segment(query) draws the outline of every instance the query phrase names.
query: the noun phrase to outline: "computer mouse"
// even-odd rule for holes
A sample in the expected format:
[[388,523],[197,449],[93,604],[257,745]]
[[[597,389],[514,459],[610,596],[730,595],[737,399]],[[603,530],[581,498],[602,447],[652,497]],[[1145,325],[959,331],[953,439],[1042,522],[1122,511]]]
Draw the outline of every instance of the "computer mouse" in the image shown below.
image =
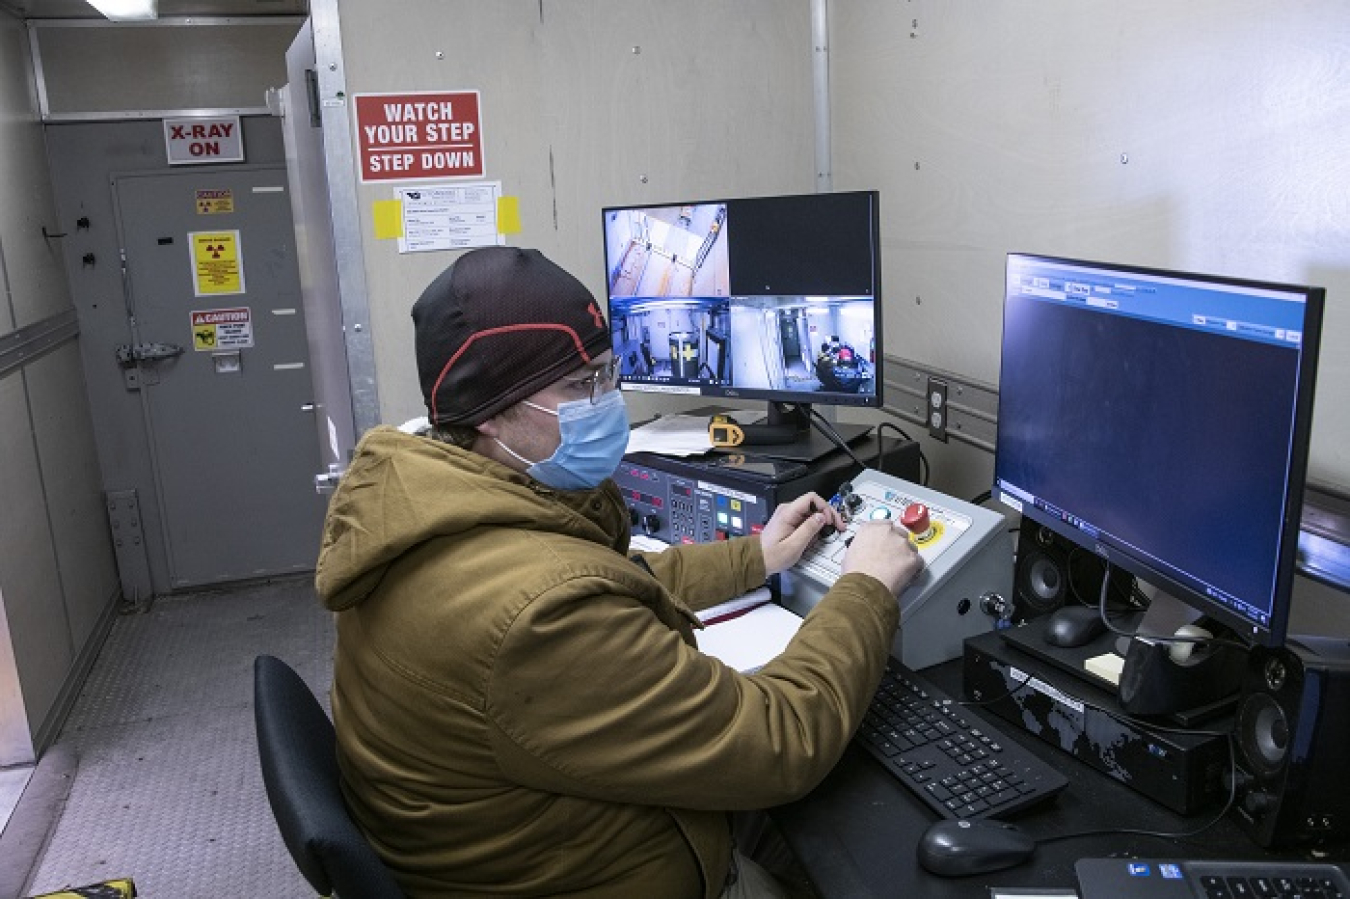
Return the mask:
[[1077,605],[1063,607],[1052,613],[1046,623],[1043,635],[1045,642],[1053,646],[1065,648],[1073,648],[1085,645],[1106,630],[1106,625],[1095,607]]
[[929,827],[920,839],[917,849],[917,859],[923,868],[933,874],[945,877],[960,877],[996,871],[1015,866],[1027,860],[1034,852],[1036,843],[1028,834],[1014,825],[987,819],[963,819],[959,820],[940,820]]

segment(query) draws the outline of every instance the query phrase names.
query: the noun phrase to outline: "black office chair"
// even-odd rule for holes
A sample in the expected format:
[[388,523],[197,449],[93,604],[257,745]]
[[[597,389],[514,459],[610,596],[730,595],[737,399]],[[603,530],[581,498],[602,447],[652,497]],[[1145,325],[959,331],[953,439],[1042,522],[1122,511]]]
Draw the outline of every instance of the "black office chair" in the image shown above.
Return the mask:
[[403,894],[386,867],[351,819],[340,791],[334,728],[315,696],[292,668],[275,657],[264,655],[255,658],[254,675],[255,722],[262,775],[271,809],[287,848],[307,882],[321,895],[358,899],[405,899]]

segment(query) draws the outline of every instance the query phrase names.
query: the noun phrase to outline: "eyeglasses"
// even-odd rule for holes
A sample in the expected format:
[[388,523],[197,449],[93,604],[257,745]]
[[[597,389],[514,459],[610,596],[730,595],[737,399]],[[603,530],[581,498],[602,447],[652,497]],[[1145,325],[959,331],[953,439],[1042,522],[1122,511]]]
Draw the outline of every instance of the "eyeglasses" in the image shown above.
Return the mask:
[[619,362],[618,358],[612,358],[605,366],[582,378],[570,379],[566,382],[568,387],[580,393],[584,391],[589,397],[590,404],[594,404],[607,393],[618,385],[620,379],[619,372]]

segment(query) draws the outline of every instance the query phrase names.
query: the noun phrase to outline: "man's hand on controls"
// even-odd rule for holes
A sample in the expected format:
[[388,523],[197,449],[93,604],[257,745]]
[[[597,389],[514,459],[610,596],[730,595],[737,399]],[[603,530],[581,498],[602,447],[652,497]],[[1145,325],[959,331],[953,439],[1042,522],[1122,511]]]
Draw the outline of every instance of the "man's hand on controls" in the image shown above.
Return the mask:
[[843,559],[841,573],[846,574],[856,572],[870,575],[881,581],[897,596],[922,570],[924,563],[905,529],[885,521],[869,521],[860,524]]
[[838,530],[844,530],[844,523],[838,512],[813,491],[777,507],[761,533],[761,545],[767,575],[781,573],[796,563],[820,531],[828,526]]

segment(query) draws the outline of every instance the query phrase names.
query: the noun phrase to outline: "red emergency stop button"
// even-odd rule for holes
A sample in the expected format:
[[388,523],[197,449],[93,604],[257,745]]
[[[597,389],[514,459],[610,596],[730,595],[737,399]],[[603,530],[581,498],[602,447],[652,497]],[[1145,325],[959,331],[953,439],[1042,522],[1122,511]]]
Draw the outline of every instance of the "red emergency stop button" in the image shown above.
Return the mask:
[[904,527],[916,536],[922,536],[930,530],[930,513],[928,507],[922,503],[912,503],[904,511],[901,518],[901,522]]

